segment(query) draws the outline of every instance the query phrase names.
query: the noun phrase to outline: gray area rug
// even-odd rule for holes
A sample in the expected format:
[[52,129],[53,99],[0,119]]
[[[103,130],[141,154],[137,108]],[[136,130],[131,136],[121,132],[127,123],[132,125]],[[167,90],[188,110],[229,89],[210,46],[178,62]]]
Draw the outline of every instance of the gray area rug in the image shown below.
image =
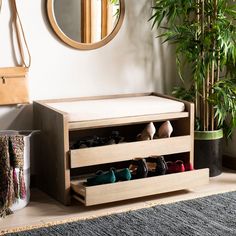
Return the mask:
[[174,203],[173,204],[161,205],[134,211],[107,216],[89,220],[80,221],[54,226],[16,233],[8,234],[6,235],[17,235],[22,236],[43,235],[47,236],[56,235],[79,235],[83,236],[104,235],[108,235],[112,236],[117,235],[121,236],[126,235],[132,236],[133,235],[158,235],[162,236],[167,235],[187,235],[212,236],[218,235],[227,236],[236,235],[236,192],[227,192],[229,193],[219,194],[202,198]]

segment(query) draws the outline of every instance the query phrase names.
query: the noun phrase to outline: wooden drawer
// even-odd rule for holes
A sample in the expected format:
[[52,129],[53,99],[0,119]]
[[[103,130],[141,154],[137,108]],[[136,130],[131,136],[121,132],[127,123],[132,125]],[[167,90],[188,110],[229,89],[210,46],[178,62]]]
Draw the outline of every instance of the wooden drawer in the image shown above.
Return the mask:
[[197,170],[173,174],[169,174],[161,176],[151,177],[134,180],[119,182],[111,184],[107,184],[94,186],[90,186],[86,187],[83,183],[79,183],[79,181],[71,181],[71,186],[74,191],[73,197],[83,203],[87,206],[105,203],[140,197],[153,195],[167,192],[174,191],[191,188],[205,184],[207,184],[209,180],[209,169],[203,169]]
[[153,155],[165,155],[177,153],[188,152],[191,150],[191,137],[188,135],[184,136],[174,137],[146,141],[142,141],[129,143],[123,143],[119,144],[88,148],[73,150],[70,151],[70,160],[71,160],[70,164],[71,168],[75,168],[108,163],[130,160],[130,159],[140,157],[145,157]]

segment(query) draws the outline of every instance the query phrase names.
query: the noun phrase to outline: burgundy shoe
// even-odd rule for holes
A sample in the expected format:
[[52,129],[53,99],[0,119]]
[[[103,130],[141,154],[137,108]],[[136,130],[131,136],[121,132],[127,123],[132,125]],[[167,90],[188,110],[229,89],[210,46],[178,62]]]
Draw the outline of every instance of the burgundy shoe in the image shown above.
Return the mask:
[[166,162],[168,168],[167,171],[168,174],[172,173],[183,172],[185,171],[185,167],[183,162],[182,160],[178,160],[174,162],[170,161]]
[[190,171],[194,170],[193,166],[190,162],[188,163],[184,163],[185,171]]

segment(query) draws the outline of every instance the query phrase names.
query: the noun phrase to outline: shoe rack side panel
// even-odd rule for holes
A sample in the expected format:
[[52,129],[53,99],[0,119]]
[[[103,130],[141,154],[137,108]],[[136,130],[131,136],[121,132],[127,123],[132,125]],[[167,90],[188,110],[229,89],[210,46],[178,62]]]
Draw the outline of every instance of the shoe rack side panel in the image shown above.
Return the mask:
[[33,102],[34,116],[34,128],[41,131],[40,146],[40,153],[36,155],[37,184],[39,188],[47,193],[59,201],[66,205],[70,204],[70,173],[68,151],[69,151],[68,134],[68,124],[66,114],[52,109],[43,103],[41,102]]
[[189,114],[189,116],[188,117],[184,119],[180,119],[176,121],[176,124],[177,130],[174,131],[185,133],[185,135],[190,135],[191,143],[191,148],[190,152],[186,153],[186,154],[188,157],[191,164],[194,165],[194,115],[195,111],[194,104],[190,102],[178,99],[170,96],[157,93],[152,93],[152,95],[160,96],[161,97],[170,99],[182,102],[185,104],[185,112],[186,110]]
[[183,119],[179,119],[175,121],[175,131],[173,132],[180,133],[185,135],[189,135],[190,140],[190,151],[184,154],[191,164],[194,166],[194,105],[195,104],[184,101],[183,101],[185,104],[186,111],[188,111],[189,115],[188,117]]

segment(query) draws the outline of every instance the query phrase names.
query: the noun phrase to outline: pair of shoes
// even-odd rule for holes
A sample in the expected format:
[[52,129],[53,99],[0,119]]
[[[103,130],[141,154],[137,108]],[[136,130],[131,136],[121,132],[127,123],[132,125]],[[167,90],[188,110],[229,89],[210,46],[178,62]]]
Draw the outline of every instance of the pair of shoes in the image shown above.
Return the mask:
[[90,186],[104,184],[113,183],[119,181],[131,180],[131,174],[128,168],[127,168],[120,170],[116,170],[115,168],[111,168],[109,171],[105,172],[101,171],[102,170],[97,171],[95,175],[87,179],[87,185]]
[[185,164],[182,160],[178,160],[174,162],[170,161],[167,162],[168,169],[167,173],[175,173],[179,172],[190,171],[194,170],[193,166],[190,162],[186,163]]
[[137,140],[139,141],[150,140],[158,138],[165,138],[170,137],[172,132],[173,132],[173,128],[170,122],[171,121],[166,121],[160,126],[157,132],[156,133],[156,129],[153,123],[154,122],[150,122],[144,129],[141,133],[137,135]]
[[165,175],[168,169],[168,167],[163,156],[151,156],[153,157],[149,157],[146,159],[148,167],[149,167],[148,169],[149,173],[148,171],[149,176],[164,175]]
[[132,160],[130,165],[129,168],[130,171],[132,176],[132,179],[136,179],[143,178],[147,177],[148,173],[148,167],[145,159],[141,158],[140,159],[136,159]]

